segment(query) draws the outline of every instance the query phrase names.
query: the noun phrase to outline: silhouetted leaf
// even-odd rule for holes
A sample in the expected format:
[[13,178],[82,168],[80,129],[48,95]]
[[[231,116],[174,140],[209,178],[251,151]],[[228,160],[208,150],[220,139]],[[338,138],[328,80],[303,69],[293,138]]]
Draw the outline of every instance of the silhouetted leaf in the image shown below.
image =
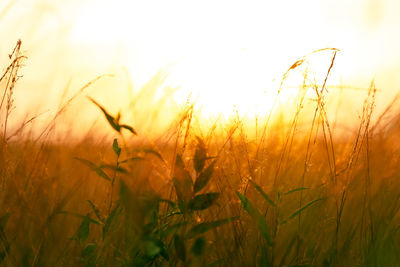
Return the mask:
[[261,249],[261,251],[260,256],[258,261],[259,265],[259,266],[272,267],[274,266],[271,261],[271,260],[268,256],[268,247],[264,245]]
[[115,119],[115,121],[118,125],[121,118],[121,114],[119,111]]
[[84,218],[78,230],[78,235],[77,233],[78,241],[81,243],[85,242],[87,239],[89,235],[90,229],[90,216],[88,213]]
[[103,164],[99,166],[102,169],[108,169],[121,173],[127,174],[128,172],[127,170],[119,166],[118,166],[111,164]]
[[293,214],[283,221],[282,220],[281,225],[283,225],[287,223],[289,221],[294,218],[302,212],[307,208],[314,204],[315,203],[322,200],[322,198],[318,198],[318,199],[312,201],[308,203],[299,209],[294,212]]
[[182,260],[184,263],[186,259],[186,250],[185,246],[184,241],[178,234],[175,234],[174,237],[174,243],[176,254],[180,260]]
[[104,224],[104,221],[100,215],[99,211],[98,210],[92,201],[88,200],[89,203],[92,208],[92,209],[94,212],[96,216],[99,220],[100,221]]
[[230,217],[232,218],[228,218],[210,222],[201,223],[192,227],[189,231],[186,237],[189,239],[190,239],[196,236],[197,235],[204,233],[212,229],[228,223],[238,219],[241,217]]
[[295,192],[306,190],[308,190],[312,188],[301,187],[300,188],[296,188],[288,191],[289,192],[287,192],[282,195],[287,195],[291,194]]
[[175,209],[176,205],[175,202],[172,201],[167,199],[160,198],[158,201],[161,203],[167,203],[170,207],[171,205],[171,208]]
[[125,208],[130,205],[131,198],[133,194],[132,193],[125,182],[122,180],[120,180],[119,191],[119,196],[120,202]]
[[143,148],[141,149],[136,149],[133,151],[139,152],[143,152],[147,154],[152,154],[159,158],[159,159],[164,160],[161,154],[154,150],[150,148]]
[[295,235],[291,237],[291,241],[286,245],[284,254],[283,255],[281,258],[279,266],[284,266],[287,258],[291,253],[292,249],[294,246],[298,241],[298,236]]
[[206,241],[201,237],[200,237],[196,239],[193,244],[191,250],[192,253],[197,256],[201,256],[203,254],[206,243]]
[[132,133],[132,134],[137,135],[137,132],[131,126],[127,125],[124,124],[124,125],[119,124],[120,117],[121,117],[119,112],[116,118],[115,118],[107,112],[105,108],[98,103],[93,99],[89,97],[88,97],[94,104],[98,106],[105,116],[111,127],[119,133],[121,132],[121,128],[122,128],[126,129]]
[[98,106],[105,116],[111,127],[117,131],[118,132],[120,132],[120,125],[119,125],[117,120],[106,111],[105,108],[98,103],[93,99],[89,97],[88,97],[94,104]]
[[241,201],[243,209],[245,209],[247,212],[254,220],[257,224],[260,231],[262,235],[269,245],[272,245],[272,243],[270,235],[270,230],[265,218],[258,210],[250,201],[247,197],[236,191],[237,194]]
[[218,193],[208,193],[206,194],[198,195],[193,198],[189,203],[189,208],[192,210],[203,210],[208,208],[209,207],[216,201],[220,194]]
[[194,166],[195,169],[197,173],[199,173],[203,170],[207,157],[207,153],[206,148],[204,143],[200,137],[197,137],[198,144],[197,145],[193,160]]
[[131,158],[129,158],[119,162],[120,164],[129,162],[130,161],[136,161],[145,160],[145,158],[137,156]]
[[131,132],[132,134],[137,135],[137,133],[134,129],[134,128],[128,125],[124,124],[125,125],[120,125],[122,129],[123,128],[124,128]]
[[88,256],[93,253],[96,249],[97,248],[97,244],[95,243],[90,243],[86,245],[82,252],[82,257],[84,258]]
[[180,173],[184,172],[185,168],[185,165],[180,154],[178,154],[176,155],[175,168],[175,176],[179,177],[183,175]]
[[165,238],[165,237],[174,232],[175,232],[181,227],[188,224],[187,222],[182,222],[174,224],[171,225],[167,224],[161,229],[157,231],[155,232],[160,234],[161,239]]
[[0,251],[0,263],[2,263],[6,257],[9,252],[10,248],[10,244],[7,242],[5,245],[5,246],[4,250]]
[[166,215],[165,218],[166,218],[176,215],[182,215],[184,214],[180,211],[172,211]]
[[276,207],[276,205],[268,195],[264,192],[262,188],[253,181],[251,180],[248,181],[256,188],[256,189],[264,198],[264,199],[274,207]]
[[117,217],[117,216],[121,210],[120,206],[118,205],[116,205],[112,210],[106,219],[105,224],[103,227],[103,240],[104,240],[106,235],[110,229],[113,224],[113,223]]
[[169,255],[167,250],[164,244],[163,244],[160,254],[165,260],[169,261]]
[[185,168],[184,164],[180,155],[178,154],[176,157],[174,176],[173,181],[176,192],[178,198],[178,202],[183,213],[186,209],[188,203],[192,197],[193,193],[193,186],[191,177],[189,173]]
[[216,160],[215,160],[204,170],[203,170],[197,178],[194,185],[194,193],[196,193],[198,192],[206,186],[210,179],[213,173],[215,164],[216,164]]
[[119,157],[121,152],[121,148],[119,147],[117,139],[114,139],[113,144],[113,149],[115,153],[117,156],[118,157]]
[[89,167],[94,171],[101,177],[106,180],[111,181],[111,180],[108,176],[100,167],[88,160],[75,157],[75,159],[81,162]]

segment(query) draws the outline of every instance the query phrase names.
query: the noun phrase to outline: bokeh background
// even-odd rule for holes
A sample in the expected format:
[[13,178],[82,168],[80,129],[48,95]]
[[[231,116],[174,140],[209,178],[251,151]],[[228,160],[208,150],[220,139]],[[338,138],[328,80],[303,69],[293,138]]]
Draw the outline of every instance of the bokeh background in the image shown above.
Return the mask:
[[[400,88],[400,27],[400,2],[395,0],[275,1],[158,1],[49,0],[5,0],[0,2],[0,57],[3,69],[7,64],[7,57],[18,39],[22,39],[22,49],[28,58],[20,72],[23,76],[15,90],[16,108],[13,113],[13,122],[17,125],[30,114],[43,114],[36,119],[39,128],[54,117],[63,95],[68,99],[89,81],[103,74],[113,74],[96,82],[71,104],[69,112],[57,126],[61,132],[67,130],[77,133],[87,132],[102,115],[83,95],[89,95],[101,103],[112,113],[122,111],[128,121],[133,121],[136,126],[149,132],[173,118],[190,96],[205,117],[222,113],[225,117],[237,110],[244,116],[252,117],[257,113],[262,114],[271,108],[271,97],[279,85],[283,74],[298,58],[320,48],[333,47],[340,49],[328,83],[332,85],[347,86],[341,94],[342,101],[340,109],[348,120],[357,119],[368,87],[374,78],[378,91],[376,104],[377,114],[389,103]],[[319,79],[324,76],[330,63],[331,54],[326,55],[320,54],[312,65]],[[333,96],[339,91],[333,87],[328,93]],[[161,114],[154,114],[154,109],[162,110]],[[149,124],[150,112],[155,119]],[[148,90],[139,93],[144,86]],[[289,86],[287,96],[293,88]],[[164,99],[161,106],[159,100]]]

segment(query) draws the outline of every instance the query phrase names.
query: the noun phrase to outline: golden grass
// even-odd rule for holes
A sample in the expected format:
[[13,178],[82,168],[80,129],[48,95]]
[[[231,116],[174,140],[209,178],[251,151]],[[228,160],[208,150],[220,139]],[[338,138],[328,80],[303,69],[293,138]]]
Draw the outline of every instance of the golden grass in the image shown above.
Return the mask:
[[[115,132],[115,138],[105,141],[88,138],[78,144],[58,143],[45,138],[33,140],[20,134],[10,140],[6,123],[2,124],[0,175],[1,179],[0,238],[0,262],[6,266],[275,266],[398,266],[400,261],[399,211],[400,173],[398,137],[400,125],[396,115],[387,124],[379,117],[376,123],[371,122],[376,92],[373,82],[365,99],[358,125],[345,135],[336,135],[326,109],[325,91],[326,79],[321,87],[311,84],[305,72],[303,89],[299,91],[297,105],[287,124],[267,114],[263,125],[258,125],[255,137],[249,137],[239,116],[228,126],[216,126],[205,133],[193,129],[193,104],[189,103],[170,131],[156,141],[134,141],[141,136],[140,128],[120,123],[121,116],[109,113],[100,103],[94,102]],[[2,118],[10,118],[13,86],[2,83],[4,95],[9,95],[8,106],[1,109]],[[301,65],[307,58],[303,58],[290,67],[284,78]],[[317,97],[316,101],[305,101],[311,89]],[[7,69],[4,77],[16,77],[17,73]],[[332,68],[337,50],[331,49],[333,57],[326,78]],[[51,126],[43,131],[46,136],[51,135]],[[19,61],[20,54],[10,55]],[[62,106],[59,112],[68,112]],[[56,116],[52,125],[57,123]]]

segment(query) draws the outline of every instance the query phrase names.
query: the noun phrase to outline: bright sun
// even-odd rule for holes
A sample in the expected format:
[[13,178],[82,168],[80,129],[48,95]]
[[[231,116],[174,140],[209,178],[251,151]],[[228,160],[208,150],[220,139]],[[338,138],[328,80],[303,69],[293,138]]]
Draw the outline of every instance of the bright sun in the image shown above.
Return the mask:
[[[228,117],[237,112],[248,117],[261,116],[273,108],[274,99],[284,73],[298,58],[320,48],[335,47],[342,51],[337,57],[333,74],[329,79],[330,85],[338,83],[340,75],[347,84],[366,87],[374,76],[381,86],[394,94],[400,81],[397,77],[400,59],[397,12],[400,2],[395,0],[367,0],[379,6],[380,14],[375,14],[375,8],[366,8],[365,0],[337,0],[334,4],[316,0],[292,1],[216,1],[150,0],[146,1],[104,0],[57,0],[14,1],[9,0],[0,5],[0,36],[4,42],[0,48],[0,54],[6,57],[15,40],[21,39],[28,58],[21,89],[15,93],[18,105],[23,107],[38,106],[39,111],[53,110],[69,79],[71,79],[70,93],[79,90],[80,86],[100,74],[115,74],[115,80],[97,84],[84,93],[99,99],[104,105],[116,109],[128,106],[129,98],[123,70],[127,69],[135,90],[139,89],[158,72],[164,69],[169,75],[166,82],[170,87],[180,87],[173,97],[179,105],[183,105],[190,96],[203,116],[217,116],[222,113]],[[287,82],[285,90],[281,92],[280,102],[288,102],[296,93],[302,79],[297,78]],[[324,77],[330,62],[330,55],[313,60],[313,69],[322,71],[316,77]],[[89,120],[93,113],[85,112]]]
[[[316,33],[324,31],[313,23],[318,14],[311,16],[312,10],[305,10],[304,16],[295,25],[284,22],[298,15],[298,9],[302,8],[303,3],[294,3],[289,10],[284,4],[253,2],[245,5],[228,2],[189,4],[183,1],[161,2],[157,1],[135,2],[117,1],[111,6],[108,1],[88,1],[78,14],[70,36],[71,42],[80,45],[85,45],[111,52],[119,58],[121,64],[127,66],[133,77],[149,77],[159,69],[168,67],[169,77],[167,82],[180,88],[174,96],[178,103],[184,103],[189,95],[201,109],[202,115],[222,114],[227,115],[237,112],[243,115],[252,116],[257,113],[264,113],[272,108],[273,100],[282,75],[297,57],[326,44],[311,36],[302,39],[305,29]],[[297,90],[282,91],[280,99],[290,98]],[[317,1],[307,1],[315,3],[317,8]]]

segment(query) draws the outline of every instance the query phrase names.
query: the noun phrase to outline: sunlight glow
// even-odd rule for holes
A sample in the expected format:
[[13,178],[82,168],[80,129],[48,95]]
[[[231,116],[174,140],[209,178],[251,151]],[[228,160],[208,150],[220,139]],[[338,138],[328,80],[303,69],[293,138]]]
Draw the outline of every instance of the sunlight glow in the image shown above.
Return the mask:
[[[400,20],[397,11],[400,7],[400,2],[396,0],[353,0],[322,1],[316,0],[292,1],[191,1],[173,0],[169,1],[79,0],[36,0],[32,1],[7,1],[0,6],[0,35],[5,42],[0,47],[1,56],[6,57],[15,40],[22,39],[29,58],[20,90],[16,92],[16,100],[21,107],[39,106],[40,111],[53,110],[64,87],[71,78],[71,92],[75,91],[88,81],[101,74],[114,74],[114,80],[100,83],[87,94],[99,99],[103,104],[116,110],[128,107],[145,84],[160,70],[169,74],[163,85],[169,88],[180,88],[172,95],[178,106],[183,106],[189,96],[203,117],[218,116],[222,113],[227,117],[237,113],[246,117],[263,116],[273,108],[273,103],[283,75],[296,60],[318,49],[332,47],[340,49],[328,81],[330,87],[344,83],[362,89],[346,94],[348,106],[354,110],[351,100],[354,95],[361,96],[374,77],[380,90],[377,99],[377,109],[382,110],[400,88],[400,79],[398,73],[400,60],[398,27]],[[318,53],[309,58],[309,70],[315,77],[315,83],[322,85],[333,53]],[[290,104],[302,83],[303,68],[287,77],[278,101],[280,105]],[[150,102],[142,107],[157,108]],[[329,93],[339,92],[334,87]],[[23,115],[24,108],[16,110]]]
[[[286,24],[284,20],[296,16],[303,4],[295,3],[289,10],[283,3],[251,3],[245,6],[229,2],[215,4],[211,10],[209,4],[199,5],[189,5],[179,1],[164,3],[160,2],[147,4],[134,1],[130,2],[118,1],[110,7],[109,2],[88,2],[78,15],[70,35],[71,42],[108,50],[115,50],[127,48],[140,51],[141,55],[127,53],[126,65],[135,78],[135,62],[142,61],[141,72],[148,76],[159,68],[169,66],[170,77],[168,81],[172,86],[180,87],[175,96],[178,103],[184,103],[190,94],[201,108],[203,115],[209,115],[222,113],[226,115],[236,112],[252,116],[257,113],[264,113],[270,110],[282,75],[298,56],[310,52],[310,47],[317,48],[316,44],[310,45],[312,39],[293,42],[302,35],[302,30],[312,25],[317,16],[304,16],[294,25]],[[293,96],[293,91],[283,91],[281,96]],[[271,9],[283,11],[262,13]],[[322,25],[314,31],[323,32]],[[306,10],[307,14],[313,10]]]

